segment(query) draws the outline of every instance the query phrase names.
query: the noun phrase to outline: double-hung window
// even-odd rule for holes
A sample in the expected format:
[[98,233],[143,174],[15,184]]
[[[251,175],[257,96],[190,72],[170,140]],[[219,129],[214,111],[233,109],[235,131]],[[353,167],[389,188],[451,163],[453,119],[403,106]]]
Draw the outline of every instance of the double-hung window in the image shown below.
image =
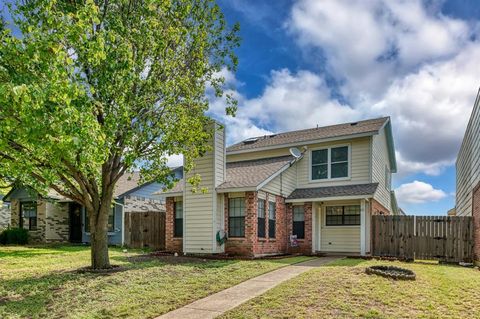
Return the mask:
[[30,231],[36,230],[37,228],[37,203],[35,202],[21,202],[20,205],[20,227],[26,229]]
[[175,218],[174,223],[174,237],[183,237],[183,202],[181,201],[176,201],[174,207]]
[[349,226],[360,225],[360,205],[351,205],[347,206],[326,206],[326,226]]
[[228,225],[229,229],[229,237],[245,237],[245,199],[243,196],[238,198],[229,198],[229,221]]
[[311,153],[311,180],[317,180],[328,179],[345,178],[349,177],[349,146],[341,146],[339,147],[335,147],[317,150],[313,150]]
[[305,218],[304,209],[303,205],[301,206],[293,206],[293,235],[297,235],[297,239],[304,239]]
[[[115,230],[115,207],[112,207],[110,210],[108,217],[108,221],[107,230],[109,232],[114,232]],[[85,212],[85,232],[90,232],[90,224],[88,214],[89,213]]]
[[265,200],[261,199],[258,199],[257,206],[257,219],[258,223],[257,230],[259,239],[260,238],[265,238],[265,220],[266,222],[265,215]]
[[276,206],[275,202],[269,202],[269,221],[268,225],[269,233],[269,238],[275,238],[276,236]]

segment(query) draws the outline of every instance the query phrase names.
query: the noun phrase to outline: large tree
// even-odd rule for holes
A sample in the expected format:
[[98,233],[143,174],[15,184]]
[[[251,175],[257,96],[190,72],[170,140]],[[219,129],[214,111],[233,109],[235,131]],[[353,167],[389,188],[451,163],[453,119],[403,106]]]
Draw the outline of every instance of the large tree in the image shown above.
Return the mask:
[[[120,177],[130,171],[140,169],[143,180],[154,180],[169,184],[170,171],[166,165],[166,157],[173,154],[183,154],[190,169],[193,160],[207,150],[207,142],[211,134],[206,113],[209,104],[205,94],[206,88],[213,88],[216,95],[223,95],[223,78],[218,75],[223,68],[235,69],[237,60],[232,50],[238,45],[237,26],[228,27],[218,6],[211,0],[25,0],[16,2],[10,9],[15,28],[10,28],[3,21],[0,25],[0,176],[9,176],[43,194],[51,189],[85,206],[90,220],[92,268],[109,268],[107,229],[108,213],[112,204],[115,186]],[[227,98],[226,113],[234,113],[235,101]],[[189,182],[198,182],[198,177]]]

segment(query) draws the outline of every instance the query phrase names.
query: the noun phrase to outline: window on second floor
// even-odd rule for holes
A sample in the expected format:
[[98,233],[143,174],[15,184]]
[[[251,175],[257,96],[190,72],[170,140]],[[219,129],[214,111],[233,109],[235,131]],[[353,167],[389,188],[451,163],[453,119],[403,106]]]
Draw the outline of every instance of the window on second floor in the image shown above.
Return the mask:
[[317,150],[312,150],[311,155],[311,179],[314,180],[345,178],[349,177],[349,146],[342,146],[338,147],[335,147]]

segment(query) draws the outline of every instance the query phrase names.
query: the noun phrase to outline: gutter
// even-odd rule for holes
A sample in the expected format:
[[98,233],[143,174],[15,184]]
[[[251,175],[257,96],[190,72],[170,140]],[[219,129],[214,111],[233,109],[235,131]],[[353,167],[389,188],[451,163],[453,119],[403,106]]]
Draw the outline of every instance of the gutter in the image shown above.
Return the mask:
[[338,196],[326,197],[308,198],[288,199],[285,200],[286,203],[302,203],[308,201],[308,202],[321,201],[326,201],[347,200],[352,200],[363,199],[367,200],[373,198],[372,194],[368,195],[348,196]]

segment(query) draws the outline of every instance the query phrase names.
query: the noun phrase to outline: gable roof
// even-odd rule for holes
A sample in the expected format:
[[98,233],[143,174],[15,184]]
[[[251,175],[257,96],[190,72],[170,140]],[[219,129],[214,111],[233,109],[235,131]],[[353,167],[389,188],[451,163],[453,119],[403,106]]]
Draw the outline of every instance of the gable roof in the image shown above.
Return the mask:
[[294,200],[315,199],[336,197],[359,196],[369,196],[374,194],[378,186],[378,183],[369,183],[367,184],[344,185],[342,186],[330,186],[310,188],[303,188],[294,190],[286,200]]
[[[296,159],[292,156],[280,156],[282,157],[267,158],[237,162],[226,163],[226,178],[224,182],[215,189],[220,192],[226,192],[230,190],[255,189],[260,188],[265,183],[289,167]],[[161,195],[168,194],[178,194],[183,193],[184,187],[184,180],[180,179],[173,188],[164,192],[156,193]]]
[[377,134],[380,129],[384,127],[387,122],[389,122],[390,117],[379,118],[334,125],[307,129],[287,132],[253,138],[251,138],[235,144],[227,148],[227,152],[233,153],[258,150],[267,148],[275,148],[275,146],[283,146],[296,143],[296,144],[304,142],[312,142],[323,139],[346,137],[354,135],[365,134]]

